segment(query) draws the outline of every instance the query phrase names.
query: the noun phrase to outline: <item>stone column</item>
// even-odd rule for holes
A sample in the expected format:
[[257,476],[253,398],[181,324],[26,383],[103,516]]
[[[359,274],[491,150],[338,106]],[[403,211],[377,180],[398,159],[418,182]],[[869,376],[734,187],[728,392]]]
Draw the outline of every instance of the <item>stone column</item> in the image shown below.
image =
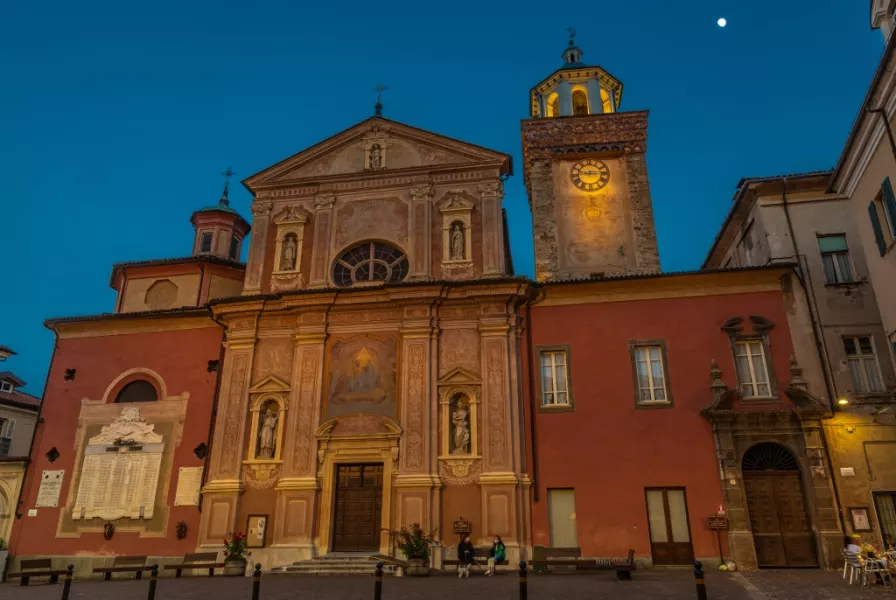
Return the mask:
[[314,312],[301,314],[298,332],[295,336],[295,349],[289,402],[290,406],[283,453],[283,475],[275,487],[277,494],[274,522],[273,547],[293,547],[299,549],[297,559],[309,558],[314,555],[313,548],[314,529],[320,487],[317,477],[317,444],[315,433],[320,423],[323,365],[325,353],[326,327],[326,317],[324,312]]
[[314,201],[315,208],[314,225],[314,231],[309,288],[323,288],[328,286],[328,279],[330,244],[331,233],[333,225],[333,209],[336,198],[334,194],[319,194]]
[[834,494],[830,466],[826,460],[823,444],[821,414],[816,411],[796,409],[795,413],[799,420],[805,445],[810,472],[811,489],[807,490],[808,504],[813,510],[813,519],[819,543],[819,558],[823,568],[837,568],[842,566],[840,551],[844,534],[841,528],[838,515],[839,511]]
[[227,534],[237,529],[238,501],[243,489],[241,473],[242,461],[246,444],[245,433],[248,414],[248,392],[255,348],[255,316],[233,320],[230,324],[225,349],[222,384],[219,393],[218,408],[207,481],[202,491],[203,508],[200,524],[199,547],[218,547]]
[[504,275],[504,254],[503,231],[501,212],[501,207],[503,195],[503,183],[499,180],[479,184],[481,215],[482,213],[482,230],[481,235],[483,256],[482,261],[482,272],[484,277],[498,277]]
[[410,226],[411,238],[410,251],[410,272],[407,280],[431,280],[432,248],[431,232],[432,228],[431,218],[432,202],[434,191],[431,183],[427,182],[411,189],[412,200]]
[[558,94],[559,110],[561,116],[569,116],[573,114],[571,97],[572,85],[568,80],[561,80],[557,85],[556,90]]
[[742,473],[739,467],[739,459],[735,445],[734,426],[736,415],[734,411],[726,410],[713,411],[711,419],[717,443],[717,454],[719,462],[721,482],[727,514],[729,520],[728,541],[729,548],[728,554],[741,570],[757,569],[757,559],[752,531],[747,508],[746,497]]
[[590,114],[599,114],[603,113],[603,105],[601,95],[601,91],[599,83],[596,78],[591,78],[586,83],[587,94],[588,92]]
[[262,275],[266,254],[268,229],[270,225],[272,202],[268,200],[256,200],[250,207],[253,217],[251,239],[249,254],[247,262],[243,295],[253,295],[261,292],[262,284]]

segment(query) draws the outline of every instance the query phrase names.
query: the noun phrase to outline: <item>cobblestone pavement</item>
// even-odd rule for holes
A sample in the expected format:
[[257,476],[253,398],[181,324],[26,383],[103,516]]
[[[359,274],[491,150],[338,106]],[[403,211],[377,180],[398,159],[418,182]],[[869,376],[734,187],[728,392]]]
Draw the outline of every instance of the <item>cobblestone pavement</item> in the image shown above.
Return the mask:
[[[696,600],[694,578],[689,570],[658,570],[636,571],[632,582],[617,582],[613,573],[556,575],[529,575],[528,600]],[[813,571],[764,571],[755,573],[735,574],[707,573],[706,580],[708,600],[851,600],[863,597],[858,585],[850,586],[836,573]],[[509,572],[490,579],[480,575],[462,580],[449,576],[435,576],[427,578],[384,578],[383,600],[455,600],[459,599],[518,600],[518,577]],[[364,576],[326,577],[291,575],[265,575],[262,581],[261,600],[373,600],[373,578]],[[179,579],[159,579],[156,600],[251,600],[252,581],[248,578],[213,578],[192,577]],[[71,590],[71,600],[143,600],[147,598],[148,582],[144,581],[75,581]],[[10,583],[0,586],[0,600],[60,600],[63,586],[59,585],[33,584],[26,589]],[[864,598],[896,599],[896,593],[877,590],[871,594],[865,591]]]

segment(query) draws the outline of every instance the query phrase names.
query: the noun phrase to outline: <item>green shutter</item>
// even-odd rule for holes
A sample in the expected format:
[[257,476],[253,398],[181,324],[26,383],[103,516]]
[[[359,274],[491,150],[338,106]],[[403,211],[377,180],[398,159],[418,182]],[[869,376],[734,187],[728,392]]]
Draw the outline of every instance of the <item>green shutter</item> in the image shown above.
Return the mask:
[[896,227],[896,198],[889,177],[886,177],[882,184],[883,200],[884,207],[887,214],[889,223],[888,223],[891,236],[896,237],[896,231],[894,231],[894,227]]
[[868,206],[868,211],[876,242],[881,256],[885,254],[886,247],[880,222],[874,201],[871,201]]
[[848,249],[845,235],[829,235],[825,236],[820,236],[817,238],[820,252],[824,253],[829,252],[840,252],[847,251]]

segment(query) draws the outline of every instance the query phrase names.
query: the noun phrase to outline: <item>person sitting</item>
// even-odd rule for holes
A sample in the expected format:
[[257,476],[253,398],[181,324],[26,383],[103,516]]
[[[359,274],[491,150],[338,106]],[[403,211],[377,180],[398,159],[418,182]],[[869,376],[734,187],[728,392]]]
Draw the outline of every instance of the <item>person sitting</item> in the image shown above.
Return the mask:
[[486,573],[488,576],[493,575],[496,571],[496,563],[499,562],[504,561],[506,557],[506,549],[500,537],[496,535],[488,558],[488,569]]
[[458,546],[458,559],[460,563],[458,569],[458,578],[466,577],[469,578],[471,565],[474,564],[474,557],[475,549],[469,536],[466,536]]
[[852,554],[858,557],[862,556],[862,548],[860,544],[861,540],[857,536],[846,536],[844,540],[844,548],[845,552]]

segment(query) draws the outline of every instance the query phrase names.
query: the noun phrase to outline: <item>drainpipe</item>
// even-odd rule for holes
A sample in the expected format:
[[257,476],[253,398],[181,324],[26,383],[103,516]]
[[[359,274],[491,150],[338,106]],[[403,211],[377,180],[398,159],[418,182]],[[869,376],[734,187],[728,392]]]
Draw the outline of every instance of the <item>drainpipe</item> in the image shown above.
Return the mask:
[[[787,200],[787,177],[781,179],[783,184],[782,199],[785,215],[793,246],[794,253],[798,261],[797,278],[806,294],[815,345],[823,370],[827,365],[828,371],[823,377],[832,413],[834,409],[835,395],[831,383],[833,372],[823,349],[823,338],[819,334],[820,326],[810,297],[809,287],[801,276],[803,256],[800,252],[794,230]],[[846,531],[846,526],[842,512],[840,496],[836,480],[832,471],[830,477],[837,507],[837,512],[842,531]],[[826,434],[822,424],[820,431],[825,456],[829,469],[832,469],[832,462]],[[808,268],[805,274],[808,278]],[[829,380],[828,373],[832,375]],[[893,151],[896,152],[896,144]]]

